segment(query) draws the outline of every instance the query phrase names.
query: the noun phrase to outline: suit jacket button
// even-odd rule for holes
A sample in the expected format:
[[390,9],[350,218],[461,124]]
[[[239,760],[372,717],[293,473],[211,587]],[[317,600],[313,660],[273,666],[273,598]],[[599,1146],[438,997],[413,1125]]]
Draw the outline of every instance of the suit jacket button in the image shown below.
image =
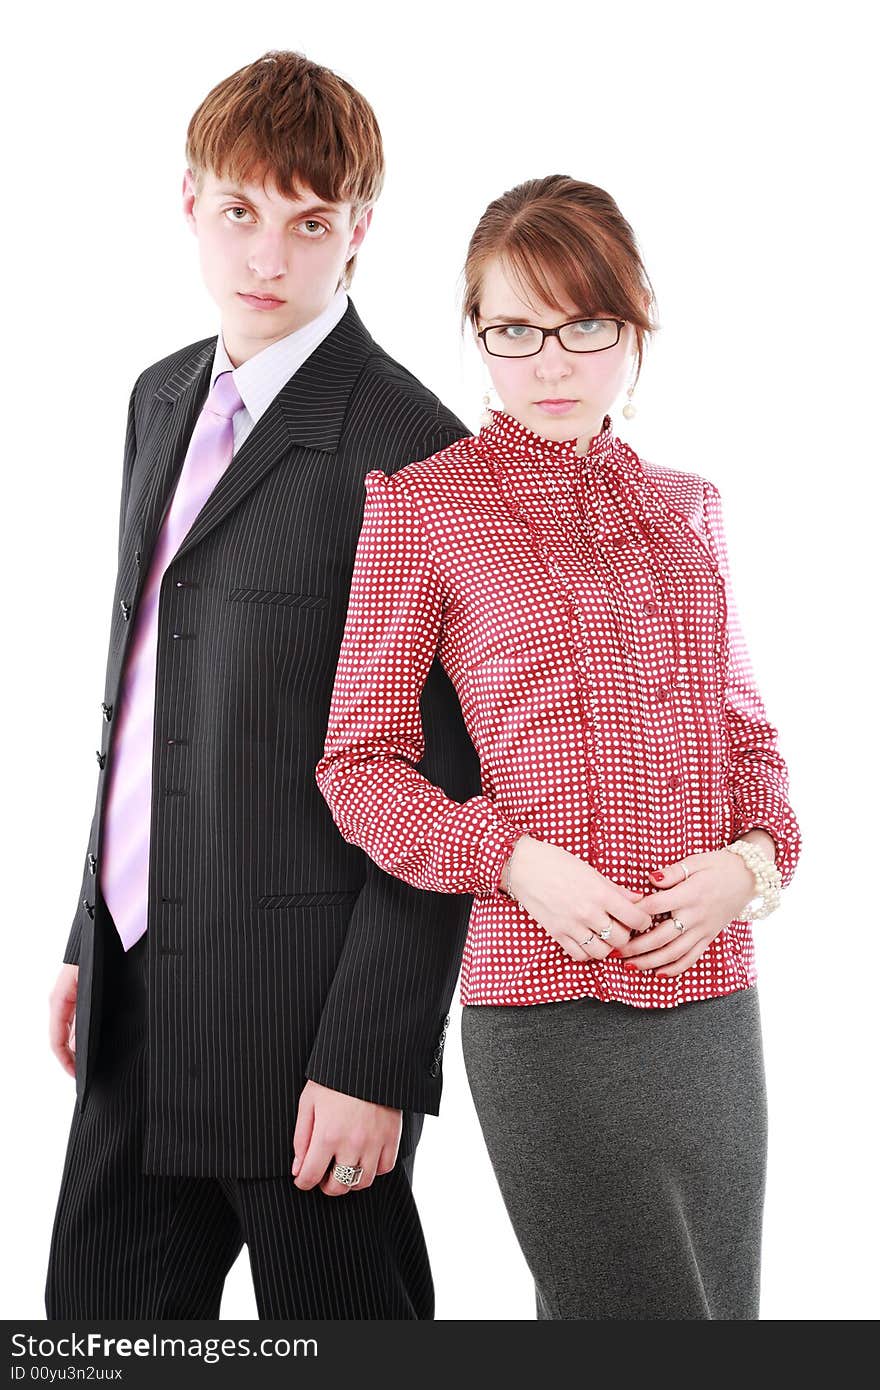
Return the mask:
[[101,708],[102,708],[104,720],[109,723],[111,721],[113,709],[113,705],[102,702]]
[[100,768],[104,768],[106,760],[106,752],[102,752],[101,750],[96,750],[96,757]]
[[135,554],[135,562],[138,567],[140,565],[141,557],[141,552],[139,548]]
[[120,600],[120,606],[122,610],[123,618],[126,622],[129,621],[131,612],[131,602],[124,600]]
[[434,1060],[431,1065],[430,1069],[430,1073],[432,1077],[437,1077],[440,1073],[441,1067],[438,1061]]

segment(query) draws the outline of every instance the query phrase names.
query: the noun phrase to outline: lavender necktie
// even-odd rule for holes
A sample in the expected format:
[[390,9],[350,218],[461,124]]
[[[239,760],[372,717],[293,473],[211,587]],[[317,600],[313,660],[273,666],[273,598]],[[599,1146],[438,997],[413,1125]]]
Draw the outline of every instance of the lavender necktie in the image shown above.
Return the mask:
[[110,751],[105,799],[100,884],[125,950],[129,949],[147,930],[149,852],[158,604],[162,576],[232,457],[234,440],[232,417],[243,405],[230,370],[219,374],[193,431],[179,480],[157,538],[137,608],[118,695],[113,745]]

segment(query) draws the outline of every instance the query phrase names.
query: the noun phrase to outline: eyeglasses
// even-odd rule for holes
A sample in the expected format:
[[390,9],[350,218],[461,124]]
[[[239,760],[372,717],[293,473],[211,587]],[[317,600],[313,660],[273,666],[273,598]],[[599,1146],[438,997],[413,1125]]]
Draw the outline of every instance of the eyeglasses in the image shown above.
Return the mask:
[[502,357],[526,357],[539,354],[548,336],[555,336],[565,350],[577,353],[588,353],[606,350],[616,345],[625,320],[606,318],[573,320],[550,329],[524,324],[506,324],[490,326],[480,331],[477,336],[482,339],[487,352],[491,355]]

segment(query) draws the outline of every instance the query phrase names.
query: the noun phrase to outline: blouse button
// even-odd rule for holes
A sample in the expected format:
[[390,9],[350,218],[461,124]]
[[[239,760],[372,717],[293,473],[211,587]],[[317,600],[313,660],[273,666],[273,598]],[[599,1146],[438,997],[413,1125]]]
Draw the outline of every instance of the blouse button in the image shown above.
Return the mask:
[[659,604],[653,599],[646,599],[643,604],[644,611],[649,614],[656,614],[659,610]]
[[675,790],[680,786],[681,780],[680,775],[672,773],[667,779],[666,785],[670,790]]
[[669,698],[672,692],[669,686],[664,685],[660,685],[657,690],[657,700],[664,701]]

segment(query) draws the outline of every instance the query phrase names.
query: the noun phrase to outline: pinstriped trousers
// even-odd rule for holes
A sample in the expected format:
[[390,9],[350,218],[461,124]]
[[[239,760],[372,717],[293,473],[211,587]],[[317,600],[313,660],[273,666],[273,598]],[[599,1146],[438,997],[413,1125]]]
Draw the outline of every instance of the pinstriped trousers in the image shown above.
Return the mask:
[[292,1178],[168,1177],[141,1173],[146,1001],[146,936],[125,952],[114,928],[106,942],[103,1011],[94,1078],[84,1110],[74,1109],[51,1240],[45,1296],[48,1319],[218,1319],[224,1280],[246,1242],[260,1319],[431,1319],[434,1315],[434,1291],[424,1238],[411,1188],[413,1154],[363,1191],[336,1198],[296,1188]]

